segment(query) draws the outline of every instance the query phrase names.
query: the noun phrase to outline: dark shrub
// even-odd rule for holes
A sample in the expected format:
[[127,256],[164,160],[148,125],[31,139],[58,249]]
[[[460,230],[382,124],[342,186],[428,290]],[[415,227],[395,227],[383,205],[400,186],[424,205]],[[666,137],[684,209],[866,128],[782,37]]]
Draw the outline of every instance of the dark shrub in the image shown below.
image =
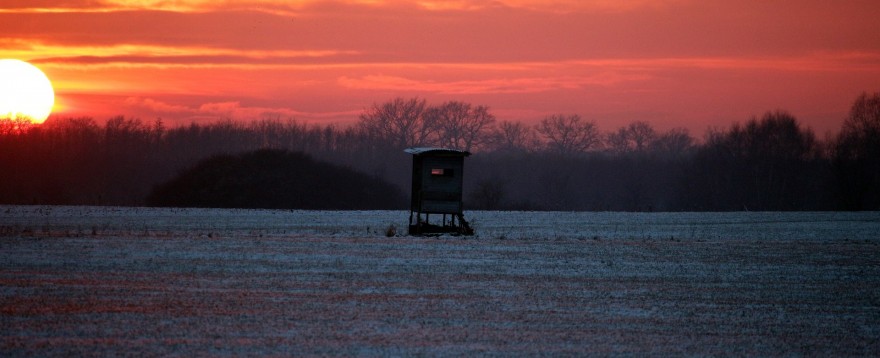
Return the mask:
[[149,205],[172,207],[259,208],[282,209],[349,210],[398,209],[405,208],[405,199],[400,189],[380,179],[346,168],[315,160],[303,153],[278,150],[260,150],[238,155],[218,155],[205,160],[166,183],[156,186],[147,199]]

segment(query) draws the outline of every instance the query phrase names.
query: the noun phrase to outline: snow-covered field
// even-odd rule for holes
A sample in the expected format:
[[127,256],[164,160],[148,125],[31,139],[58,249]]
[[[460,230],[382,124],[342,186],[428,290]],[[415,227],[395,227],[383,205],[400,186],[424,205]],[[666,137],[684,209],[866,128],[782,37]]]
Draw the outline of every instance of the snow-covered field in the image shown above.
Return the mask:
[[475,355],[580,355],[584,354],[669,355],[813,355],[878,356],[880,347],[880,213],[582,213],[466,212],[478,235],[474,237],[385,237],[385,231],[393,223],[404,234],[409,213],[398,211],[343,212],[85,207],[0,206],[0,356],[97,355]]

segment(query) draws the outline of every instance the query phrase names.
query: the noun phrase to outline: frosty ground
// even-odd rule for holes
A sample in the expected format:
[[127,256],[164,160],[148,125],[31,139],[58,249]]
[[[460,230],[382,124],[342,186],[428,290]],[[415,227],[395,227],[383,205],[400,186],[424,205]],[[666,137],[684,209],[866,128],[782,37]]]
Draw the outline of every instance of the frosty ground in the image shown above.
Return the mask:
[[[579,213],[467,212],[478,236],[421,238],[403,236],[409,213],[397,211],[341,212],[87,207],[0,206],[0,356],[60,355],[474,355],[689,354],[878,356],[880,345],[880,213]],[[388,238],[384,232],[394,224],[400,236]]]

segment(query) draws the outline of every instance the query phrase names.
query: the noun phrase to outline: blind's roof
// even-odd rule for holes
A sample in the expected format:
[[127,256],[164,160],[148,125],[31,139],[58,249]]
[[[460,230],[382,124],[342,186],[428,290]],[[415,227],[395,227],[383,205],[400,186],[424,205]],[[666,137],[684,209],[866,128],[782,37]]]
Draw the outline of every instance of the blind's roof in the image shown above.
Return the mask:
[[470,155],[470,152],[461,150],[444,148],[428,147],[415,147],[403,150],[407,153],[414,155],[423,155],[427,154],[436,155],[459,156],[465,157]]

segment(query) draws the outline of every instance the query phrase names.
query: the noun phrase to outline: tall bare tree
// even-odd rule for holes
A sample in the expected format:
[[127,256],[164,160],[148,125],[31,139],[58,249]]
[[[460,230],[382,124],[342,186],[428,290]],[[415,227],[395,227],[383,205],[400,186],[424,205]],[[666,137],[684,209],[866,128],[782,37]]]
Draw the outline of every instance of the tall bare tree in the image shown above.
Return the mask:
[[855,137],[866,140],[871,139],[876,140],[880,140],[880,91],[870,95],[863,93],[859,96],[852,106],[849,115],[844,122],[842,128],[841,135]]
[[585,152],[590,149],[598,147],[601,143],[601,136],[595,122],[582,120],[580,116],[575,114],[571,115],[556,114],[546,117],[537,125],[536,130],[544,139],[548,150],[560,154],[573,154]]
[[489,132],[496,119],[488,110],[487,106],[474,106],[468,103],[454,101],[450,101],[437,106],[430,107],[427,112],[428,122],[434,125],[437,130],[438,144],[444,147],[469,151],[489,141]]
[[695,145],[695,141],[686,128],[677,127],[661,134],[652,142],[651,147],[652,152],[662,157],[673,159],[679,159],[692,150]]
[[23,116],[0,116],[0,135],[15,134],[22,134],[26,132],[33,126],[33,122],[30,118]]
[[[744,125],[736,123],[727,131],[710,134],[706,144],[697,154],[694,163],[694,177],[688,180],[688,189],[713,210],[789,210],[806,207],[821,193],[814,189],[813,164],[819,155],[819,148],[812,129],[802,128],[794,116],[784,111],[767,112],[762,118],[753,118]],[[698,187],[700,182],[708,185],[701,191]]]
[[504,152],[525,152],[535,147],[535,143],[537,139],[531,127],[521,122],[505,121],[500,121],[491,134],[494,150]]
[[656,132],[652,126],[648,123],[643,121],[635,121],[624,127],[619,128],[617,131],[609,134],[607,142],[613,151],[620,153],[639,152],[644,152],[648,147],[657,137]]
[[431,136],[436,128],[425,116],[427,108],[426,101],[415,97],[408,99],[399,97],[381,104],[375,104],[360,115],[358,126],[364,134],[399,149],[415,146],[431,145]]
[[864,93],[859,96],[852,106],[849,114],[844,123],[835,143],[833,157],[844,208],[852,210],[880,210],[880,91],[871,95]]

